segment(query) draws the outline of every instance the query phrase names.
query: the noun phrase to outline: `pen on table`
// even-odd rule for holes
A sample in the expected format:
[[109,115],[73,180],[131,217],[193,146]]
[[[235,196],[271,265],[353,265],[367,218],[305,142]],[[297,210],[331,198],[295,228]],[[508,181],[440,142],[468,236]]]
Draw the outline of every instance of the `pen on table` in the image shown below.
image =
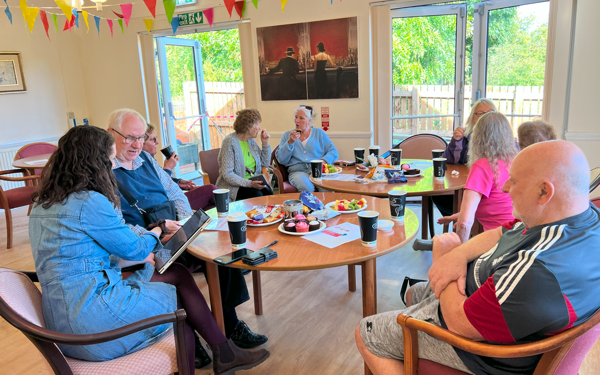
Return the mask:
[[274,241],[268,245],[264,247],[270,247],[276,244],[277,242],[278,244],[278,240],[276,240]]

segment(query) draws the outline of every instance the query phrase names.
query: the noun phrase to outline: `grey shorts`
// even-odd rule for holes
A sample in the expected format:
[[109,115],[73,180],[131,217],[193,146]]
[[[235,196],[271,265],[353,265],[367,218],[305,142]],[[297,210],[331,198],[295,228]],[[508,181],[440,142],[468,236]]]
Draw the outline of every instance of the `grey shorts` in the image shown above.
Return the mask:
[[[360,334],[367,349],[373,354],[381,358],[388,358],[400,360],[404,360],[403,332],[402,328],[397,322],[397,316],[401,313],[410,315],[416,319],[426,321],[437,326],[441,326],[438,315],[439,302],[432,293],[428,283],[419,283],[412,287],[411,298],[413,305],[404,310],[382,313],[362,319],[360,323]],[[464,364],[458,356],[452,346],[446,343],[419,331],[418,336],[419,347],[417,356],[467,373],[473,374]]]

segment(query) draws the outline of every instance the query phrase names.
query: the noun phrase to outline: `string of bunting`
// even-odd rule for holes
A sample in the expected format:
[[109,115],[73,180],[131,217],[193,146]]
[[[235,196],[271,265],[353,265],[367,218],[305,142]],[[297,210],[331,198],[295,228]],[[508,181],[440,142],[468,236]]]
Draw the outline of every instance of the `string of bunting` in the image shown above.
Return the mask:
[[[111,10],[116,15],[116,19],[102,17],[91,14],[84,10],[78,10],[65,2],[65,0],[54,0],[58,7],[29,7],[26,0],[19,0],[19,6],[26,24],[26,30],[33,33],[36,20],[39,15],[48,38],[50,41],[48,14],[51,17],[57,33],[59,32],[58,16],[66,16],[66,20],[62,31],[72,31],[73,27],[80,28],[80,16],[84,20],[88,33],[90,29],[88,19],[89,15],[93,16],[98,35],[100,35],[100,21],[104,19],[107,23],[112,37],[114,21],[117,21],[121,31],[124,35],[124,25],[128,28],[133,8],[134,3],[117,4],[108,6],[120,7],[121,13]],[[214,8],[205,9],[200,12],[186,13],[175,15],[176,0],[162,0],[166,16],[174,33],[180,25],[203,23],[205,18],[211,28],[214,17]],[[234,8],[240,19],[242,19],[246,10],[246,0],[224,0],[224,4],[231,19]],[[154,19],[142,19],[148,32],[152,30],[153,21],[156,17],[156,0],[142,0]],[[4,0],[6,7],[4,12],[12,26],[13,20],[8,1]],[[288,0],[280,0],[282,13]],[[58,9],[63,13],[53,13],[44,9]],[[254,7],[258,10],[258,0],[251,0]]]

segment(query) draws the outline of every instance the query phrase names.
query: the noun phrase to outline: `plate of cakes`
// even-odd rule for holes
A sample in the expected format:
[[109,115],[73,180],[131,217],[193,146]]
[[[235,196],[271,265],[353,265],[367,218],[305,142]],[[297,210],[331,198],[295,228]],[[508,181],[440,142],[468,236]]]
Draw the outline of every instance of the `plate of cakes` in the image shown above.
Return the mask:
[[282,221],[284,216],[283,207],[280,205],[263,205],[259,206],[255,206],[251,211],[246,212],[246,216],[248,217],[247,226],[259,227],[264,226],[268,226]]
[[283,233],[290,235],[301,236],[305,235],[319,232],[325,229],[327,226],[324,222],[320,221],[313,217],[309,216],[300,215],[296,215],[293,219],[286,219],[283,223],[279,225],[278,230]]

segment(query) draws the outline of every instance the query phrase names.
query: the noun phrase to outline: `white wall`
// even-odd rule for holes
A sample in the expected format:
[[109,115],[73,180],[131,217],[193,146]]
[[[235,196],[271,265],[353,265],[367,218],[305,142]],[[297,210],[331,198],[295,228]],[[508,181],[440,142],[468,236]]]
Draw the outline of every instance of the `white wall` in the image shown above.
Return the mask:
[[47,39],[41,22],[38,17],[33,33],[28,36],[20,10],[16,7],[12,7],[13,25],[10,25],[2,7],[0,26],[0,51],[6,52],[10,51],[21,52],[24,77],[27,88],[26,93],[4,94],[0,95],[0,149],[15,145],[19,145],[28,140],[49,140],[58,138],[68,130],[67,111],[75,112],[76,117],[86,117],[88,113],[87,101],[83,88],[78,38],[74,33],[64,32],[57,35],[52,26],[50,30],[51,42]]

